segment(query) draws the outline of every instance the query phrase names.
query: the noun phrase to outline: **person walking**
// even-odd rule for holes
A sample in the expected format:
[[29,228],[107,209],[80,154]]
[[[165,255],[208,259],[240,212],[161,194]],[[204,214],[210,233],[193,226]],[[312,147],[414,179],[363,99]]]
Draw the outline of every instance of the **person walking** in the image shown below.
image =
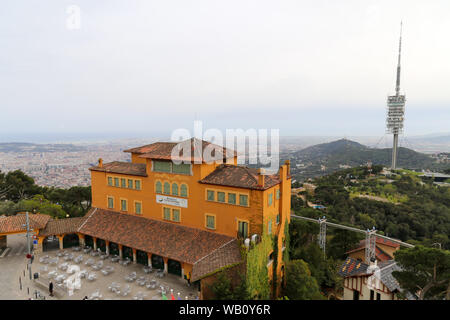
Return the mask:
[[50,294],[48,295],[53,296],[53,284],[51,281],[49,284],[49,292]]

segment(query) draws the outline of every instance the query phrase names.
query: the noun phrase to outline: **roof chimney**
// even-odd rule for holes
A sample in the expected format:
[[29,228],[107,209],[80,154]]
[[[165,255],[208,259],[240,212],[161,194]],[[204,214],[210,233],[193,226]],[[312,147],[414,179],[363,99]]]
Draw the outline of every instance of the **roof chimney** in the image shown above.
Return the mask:
[[98,163],[98,167],[102,168],[103,166],[103,159],[101,158],[99,158]]
[[258,184],[259,186],[264,187],[264,177],[265,169],[263,168],[259,168],[258,173]]
[[287,172],[286,173],[288,177],[290,174],[290,160],[285,160],[285,164],[287,168]]

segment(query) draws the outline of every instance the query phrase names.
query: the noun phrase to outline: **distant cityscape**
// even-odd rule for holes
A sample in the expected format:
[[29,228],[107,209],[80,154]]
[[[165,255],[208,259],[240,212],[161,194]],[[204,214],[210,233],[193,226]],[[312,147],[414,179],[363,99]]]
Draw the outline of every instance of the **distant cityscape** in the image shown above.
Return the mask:
[[[89,167],[96,165],[100,156],[105,162],[118,161],[130,161],[130,155],[122,151],[128,148],[161,140],[168,140],[161,138],[152,138],[148,139],[126,139],[88,143],[64,144],[0,143],[0,171],[5,173],[19,169],[34,178],[37,185],[62,188],[69,188],[73,186],[90,186],[90,176]],[[309,146],[331,141],[337,137],[280,137],[280,158],[292,160],[292,173],[296,178],[301,180],[311,177],[325,174],[338,169],[344,169],[358,164],[341,159],[333,165],[321,158],[315,158],[314,153],[312,157],[299,154],[300,149],[307,151]],[[446,136],[439,139],[439,144],[435,144],[434,151],[441,150],[441,152],[429,153],[436,163],[449,164],[449,154],[444,152],[449,150],[450,139]],[[376,147],[376,138],[361,137],[353,139],[368,146]],[[425,141],[417,139],[410,139],[410,147],[418,151],[428,152],[420,147]],[[378,144],[379,148],[385,147]]]

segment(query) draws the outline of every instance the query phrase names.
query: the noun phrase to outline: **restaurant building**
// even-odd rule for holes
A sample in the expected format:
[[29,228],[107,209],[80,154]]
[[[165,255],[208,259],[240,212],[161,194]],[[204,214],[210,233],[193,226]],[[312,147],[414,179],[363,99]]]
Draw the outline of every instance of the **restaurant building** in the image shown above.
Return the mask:
[[[246,252],[259,243],[268,234],[274,243],[274,250],[269,251],[264,261],[274,294],[278,293],[284,278],[283,254],[277,254],[274,262],[274,251],[283,253],[286,248],[286,229],[290,220],[290,204],[291,184],[289,160],[280,167],[278,173],[270,175],[264,174],[263,170],[237,165],[237,153],[202,140],[190,139],[188,143],[193,155],[183,163],[177,164],[172,161],[172,149],[178,144],[170,142],[159,142],[127,150],[131,155],[131,162],[116,162],[104,163],[100,158],[97,166],[91,167],[92,207],[84,218],[66,219],[51,221],[38,232],[38,249],[42,250],[47,237],[55,235],[59,238],[60,248],[64,248],[64,237],[71,237],[71,242],[91,246],[124,258],[129,257],[133,262],[152,266],[198,284],[200,288],[219,271],[239,267],[245,274]],[[213,147],[213,154],[220,155],[220,161],[205,162],[198,151]]]

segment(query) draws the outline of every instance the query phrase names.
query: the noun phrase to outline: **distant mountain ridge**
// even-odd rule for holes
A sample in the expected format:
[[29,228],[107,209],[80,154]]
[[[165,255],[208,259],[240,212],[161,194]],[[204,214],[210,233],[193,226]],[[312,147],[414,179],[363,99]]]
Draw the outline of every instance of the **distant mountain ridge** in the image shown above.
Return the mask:
[[[368,147],[357,142],[345,139],[341,139],[333,142],[311,146],[296,152],[295,157],[303,162],[308,162],[319,163],[326,166],[331,167],[342,165],[356,166],[364,164],[370,161],[375,165],[383,165],[388,166],[391,164],[392,148],[377,149]],[[406,148],[400,147],[398,151],[398,166],[413,169],[423,169],[427,167],[432,167],[435,162],[433,158],[428,155]]]
[[70,151],[72,152],[85,150],[85,147],[78,146],[71,144],[40,144],[20,142],[13,142],[9,143],[0,143],[0,152],[51,152]]
[[[387,167],[391,166],[392,148],[372,148],[351,140],[343,139],[315,145],[307,147],[298,151],[285,153],[282,156],[282,160],[291,159],[291,173],[297,180],[301,180],[326,175],[343,169],[347,167],[353,167],[365,165],[370,161],[374,165],[382,165]],[[436,159],[429,155],[406,148],[400,147],[398,151],[398,168],[418,170],[427,169],[435,171],[442,171],[450,167],[450,163],[439,163]]]

